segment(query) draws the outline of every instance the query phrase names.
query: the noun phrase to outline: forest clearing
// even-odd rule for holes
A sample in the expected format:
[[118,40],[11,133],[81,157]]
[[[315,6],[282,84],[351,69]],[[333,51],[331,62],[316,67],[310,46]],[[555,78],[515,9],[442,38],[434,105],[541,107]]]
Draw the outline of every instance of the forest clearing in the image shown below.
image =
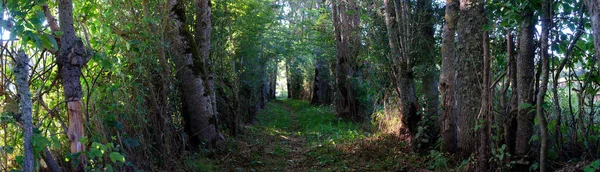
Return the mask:
[[0,19],[0,171],[52,171],[301,171],[586,171],[600,171],[600,0],[0,0]]

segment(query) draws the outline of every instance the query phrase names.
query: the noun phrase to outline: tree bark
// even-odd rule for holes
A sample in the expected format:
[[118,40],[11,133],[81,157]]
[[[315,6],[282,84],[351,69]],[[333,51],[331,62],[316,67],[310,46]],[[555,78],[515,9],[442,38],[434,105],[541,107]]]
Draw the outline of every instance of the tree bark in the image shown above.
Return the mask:
[[23,170],[26,172],[34,172],[34,156],[33,143],[32,141],[34,133],[33,134],[32,113],[32,108],[31,93],[29,87],[29,59],[23,50],[20,50],[17,55],[16,61],[16,65],[14,69],[14,72],[16,80],[16,85],[18,89],[18,94],[20,98],[19,105],[19,111],[22,119],[24,130],[24,140],[23,138],[24,147]]
[[462,157],[467,157],[476,152],[477,144],[475,131],[476,117],[479,112],[481,101],[483,75],[482,71],[483,67],[482,60],[483,48],[481,42],[483,35],[483,25],[485,21],[483,9],[483,0],[460,0],[460,17],[458,20],[458,56],[456,66],[456,97],[457,131],[457,153]]
[[[85,149],[84,145],[79,140],[84,136],[84,132],[82,116],[82,104],[81,100],[82,96],[82,90],[80,82],[81,73],[81,69],[88,61],[86,50],[83,43],[75,34],[75,30],[73,24],[73,15],[72,10],[73,6],[71,0],[59,0],[59,21],[60,28],[63,33],[61,37],[61,43],[60,52],[57,58],[57,62],[60,74],[63,82],[64,94],[67,104],[67,110],[69,118],[69,127],[67,133],[70,144],[70,150],[72,154],[80,153]],[[77,171],[83,171],[84,163],[84,155],[79,156]]]
[[[533,131],[533,115],[531,110],[534,103],[534,60],[535,50],[533,37],[534,35],[535,18],[532,9],[526,9],[522,13],[521,31],[519,37],[519,57],[517,60],[517,65],[518,103],[519,105],[517,119],[517,126],[515,146],[515,155],[520,156],[526,156],[529,152],[529,141]],[[525,104],[529,104],[529,106],[524,106]]]
[[505,143],[507,146],[507,152],[514,156],[515,141],[517,121],[516,119],[516,115],[518,111],[518,97],[517,72],[517,68],[515,54],[514,50],[515,44],[513,39],[513,35],[511,31],[508,31],[507,36],[507,55],[509,59],[508,61],[509,75],[508,73],[509,78],[508,79],[510,83],[511,90],[511,94],[510,98],[509,107],[507,110],[506,118],[504,122]]
[[587,5],[588,12],[590,16],[590,21],[591,21],[594,40],[595,53],[596,59],[599,67],[600,69],[600,1],[596,0],[584,0],[586,7]]
[[[360,48],[360,33],[359,29],[360,25],[360,16],[354,0],[334,0],[332,3],[332,13],[334,32],[336,43],[336,87],[337,91],[336,106],[336,115],[348,120],[361,121],[362,117],[359,116],[358,109],[358,103],[356,97],[356,91],[351,81],[354,71],[354,63],[358,55],[358,51]],[[346,9],[353,10],[350,15],[346,13]]]
[[446,0],[445,23],[443,28],[442,49],[442,68],[440,78],[439,90],[441,91],[442,99],[442,106],[441,104],[442,111],[440,121],[440,132],[442,139],[442,150],[446,152],[455,152],[456,140],[456,124],[454,111],[455,109],[454,95],[455,73],[455,37],[459,6],[459,2],[456,0]]
[[549,77],[549,53],[548,55],[549,46],[548,39],[552,25],[552,0],[543,0],[542,3],[542,21],[541,46],[540,54],[542,66],[541,80],[540,87],[539,91],[537,95],[536,112],[536,116],[539,122],[540,132],[540,153],[539,162],[540,172],[544,172],[547,171],[546,158],[548,143],[548,136],[546,116],[544,115],[543,104],[547,88]]
[[481,127],[479,130],[479,136],[480,142],[478,148],[478,171],[491,171],[490,166],[489,159],[491,155],[490,143],[491,139],[491,121],[493,113],[492,95],[491,82],[490,69],[491,59],[489,43],[489,35],[486,30],[483,36],[482,42],[484,55],[483,56],[484,65],[483,72],[483,80],[481,100],[481,107],[478,119],[481,123]]
[[185,123],[185,129],[189,136],[190,142],[193,146],[203,145],[207,148],[214,148],[220,146],[224,139],[217,127],[217,113],[215,96],[213,75],[209,66],[210,32],[211,25],[210,20],[211,14],[210,10],[211,4],[210,0],[199,0],[195,2],[198,9],[196,15],[196,31],[195,36],[188,30],[185,11],[185,2],[178,1],[173,10],[181,27],[177,29],[184,42],[180,41],[178,46],[174,39],[171,42],[173,48],[180,47],[186,47],[179,51],[177,57],[174,61],[178,69],[177,76],[180,82],[182,105],[182,112]]

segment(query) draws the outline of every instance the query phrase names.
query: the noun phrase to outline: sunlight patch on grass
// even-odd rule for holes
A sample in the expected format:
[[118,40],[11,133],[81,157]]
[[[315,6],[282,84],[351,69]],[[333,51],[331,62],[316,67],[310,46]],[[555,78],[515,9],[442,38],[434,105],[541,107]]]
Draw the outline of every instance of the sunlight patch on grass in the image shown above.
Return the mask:
[[294,100],[287,100],[283,102],[295,111],[297,117],[299,129],[298,133],[306,137],[307,141],[315,145],[320,145],[324,144],[333,145],[364,138],[369,134],[360,130],[360,125],[355,123],[345,121],[334,116],[332,108],[323,106],[320,107],[312,106],[306,101]]

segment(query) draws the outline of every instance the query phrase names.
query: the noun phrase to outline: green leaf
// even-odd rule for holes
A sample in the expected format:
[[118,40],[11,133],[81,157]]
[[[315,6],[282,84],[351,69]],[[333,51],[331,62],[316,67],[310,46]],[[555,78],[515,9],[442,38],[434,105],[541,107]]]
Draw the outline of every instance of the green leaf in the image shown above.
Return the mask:
[[111,152],[109,155],[110,158],[113,163],[117,161],[124,162],[125,162],[125,157],[119,153],[117,152]]
[[47,39],[50,41],[51,47],[52,49],[57,50],[58,50],[58,44],[56,40],[52,35],[46,34]]
[[83,144],[86,144],[88,141],[87,137],[83,136],[85,137],[81,137],[78,141]]
[[105,166],[105,171],[110,172],[114,172],[114,170],[112,166],[112,165],[109,164]]
[[16,160],[18,164],[23,164],[23,159],[24,157],[20,155],[18,156],[16,156]]

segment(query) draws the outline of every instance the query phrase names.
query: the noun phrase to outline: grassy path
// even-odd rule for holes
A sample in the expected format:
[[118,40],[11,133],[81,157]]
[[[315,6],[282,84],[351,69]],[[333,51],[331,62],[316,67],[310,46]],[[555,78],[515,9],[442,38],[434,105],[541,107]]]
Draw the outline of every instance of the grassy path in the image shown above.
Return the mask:
[[267,108],[259,113],[256,124],[244,128],[245,133],[240,136],[229,139],[227,146],[228,150],[224,153],[220,153],[209,158],[197,158],[193,160],[195,164],[199,164],[196,171],[420,171],[418,167],[423,167],[426,158],[407,154],[406,144],[394,138],[374,135],[362,130],[360,125],[342,121],[334,116],[331,108],[311,106],[308,102],[296,100],[279,100],[268,103]]

